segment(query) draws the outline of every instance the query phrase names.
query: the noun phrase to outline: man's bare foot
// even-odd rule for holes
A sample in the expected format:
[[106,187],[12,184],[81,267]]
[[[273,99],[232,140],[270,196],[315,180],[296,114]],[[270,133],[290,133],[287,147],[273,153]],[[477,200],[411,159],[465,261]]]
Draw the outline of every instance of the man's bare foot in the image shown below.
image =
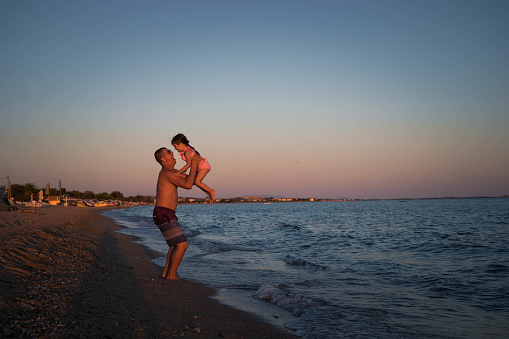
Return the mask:
[[168,277],[167,279],[170,280],[179,281],[181,280],[177,277]]

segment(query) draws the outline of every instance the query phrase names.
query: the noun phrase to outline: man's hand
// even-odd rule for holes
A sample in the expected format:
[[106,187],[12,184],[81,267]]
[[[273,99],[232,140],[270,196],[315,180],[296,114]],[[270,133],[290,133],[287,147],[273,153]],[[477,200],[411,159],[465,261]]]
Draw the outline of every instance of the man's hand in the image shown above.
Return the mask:
[[173,175],[175,175],[175,177],[186,178],[187,175],[185,173],[181,172],[177,172]]

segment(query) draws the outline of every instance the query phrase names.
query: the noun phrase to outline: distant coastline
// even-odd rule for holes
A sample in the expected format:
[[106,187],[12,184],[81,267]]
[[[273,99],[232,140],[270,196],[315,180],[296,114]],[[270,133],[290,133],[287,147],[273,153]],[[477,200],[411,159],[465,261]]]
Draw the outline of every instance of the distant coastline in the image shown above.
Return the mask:
[[[52,198],[59,197],[59,202],[67,199],[71,201],[112,201],[124,204],[149,205],[155,203],[155,195],[149,195],[125,196],[119,191],[114,191],[110,193],[104,192],[96,194],[91,191],[82,192],[75,190],[71,190],[50,188],[48,183],[45,192],[32,183],[28,183],[24,185],[12,184],[9,182],[7,186],[0,186],[0,196],[5,196],[12,199],[12,202],[33,202],[40,197],[44,200],[38,202],[48,202]],[[509,198],[509,195],[491,196],[477,196],[461,197],[455,196],[407,198],[403,197],[397,198],[350,198],[346,197],[334,198],[320,198],[316,197],[306,198],[301,198],[287,197],[280,195],[268,195],[254,195],[215,199],[213,203],[265,203],[288,202],[321,202],[334,201],[347,202],[351,201],[355,202],[366,201],[400,201],[425,200],[469,199],[476,199],[487,198],[492,199],[505,198]],[[179,197],[179,203],[184,204],[191,204],[206,203],[206,198],[186,197]]]
[[[221,199],[216,199],[213,203],[273,203],[296,202],[330,202],[334,201],[339,202],[354,202],[377,201],[402,201],[400,202],[416,200],[437,200],[460,199],[483,199],[487,198],[492,199],[509,198],[509,195],[503,195],[501,196],[483,196],[461,197],[442,197],[420,198],[375,198],[371,199],[359,198],[339,198],[335,199],[331,198],[273,198],[269,196],[248,196],[231,198]],[[179,197],[179,204],[198,204],[206,202],[204,198],[183,197]]]

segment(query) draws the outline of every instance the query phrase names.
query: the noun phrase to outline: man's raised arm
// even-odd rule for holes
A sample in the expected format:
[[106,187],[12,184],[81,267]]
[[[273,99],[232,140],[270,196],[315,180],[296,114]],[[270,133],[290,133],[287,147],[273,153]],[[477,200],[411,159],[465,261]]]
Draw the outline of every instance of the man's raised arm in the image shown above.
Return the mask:
[[194,183],[196,175],[198,164],[197,157],[193,157],[191,161],[191,166],[190,173],[187,177],[183,178],[182,177],[178,177],[177,186],[183,188],[187,189],[191,189]]

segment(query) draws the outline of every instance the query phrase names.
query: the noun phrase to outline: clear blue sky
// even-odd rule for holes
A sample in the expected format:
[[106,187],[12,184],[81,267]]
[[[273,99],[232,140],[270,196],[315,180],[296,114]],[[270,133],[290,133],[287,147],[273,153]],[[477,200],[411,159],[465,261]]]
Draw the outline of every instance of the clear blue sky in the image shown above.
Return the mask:
[[[294,197],[318,197],[383,198],[494,195],[509,194],[509,2],[492,0],[304,1],[0,1],[0,177],[9,175],[13,183],[57,186],[59,178],[66,189],[91,190],[97,193],[118,190],[127,195],[154,194],[158,167],[152,153],[161,146],[169,146],[173,135],[184,132],[193,146],[209,159],[213,169],[203,181],[217,190],[217,197],[267,194]],[[196,187],[191,191],[180,190],[181,196],[205,196]],[[178,159],[177,169],[185,165]]]

